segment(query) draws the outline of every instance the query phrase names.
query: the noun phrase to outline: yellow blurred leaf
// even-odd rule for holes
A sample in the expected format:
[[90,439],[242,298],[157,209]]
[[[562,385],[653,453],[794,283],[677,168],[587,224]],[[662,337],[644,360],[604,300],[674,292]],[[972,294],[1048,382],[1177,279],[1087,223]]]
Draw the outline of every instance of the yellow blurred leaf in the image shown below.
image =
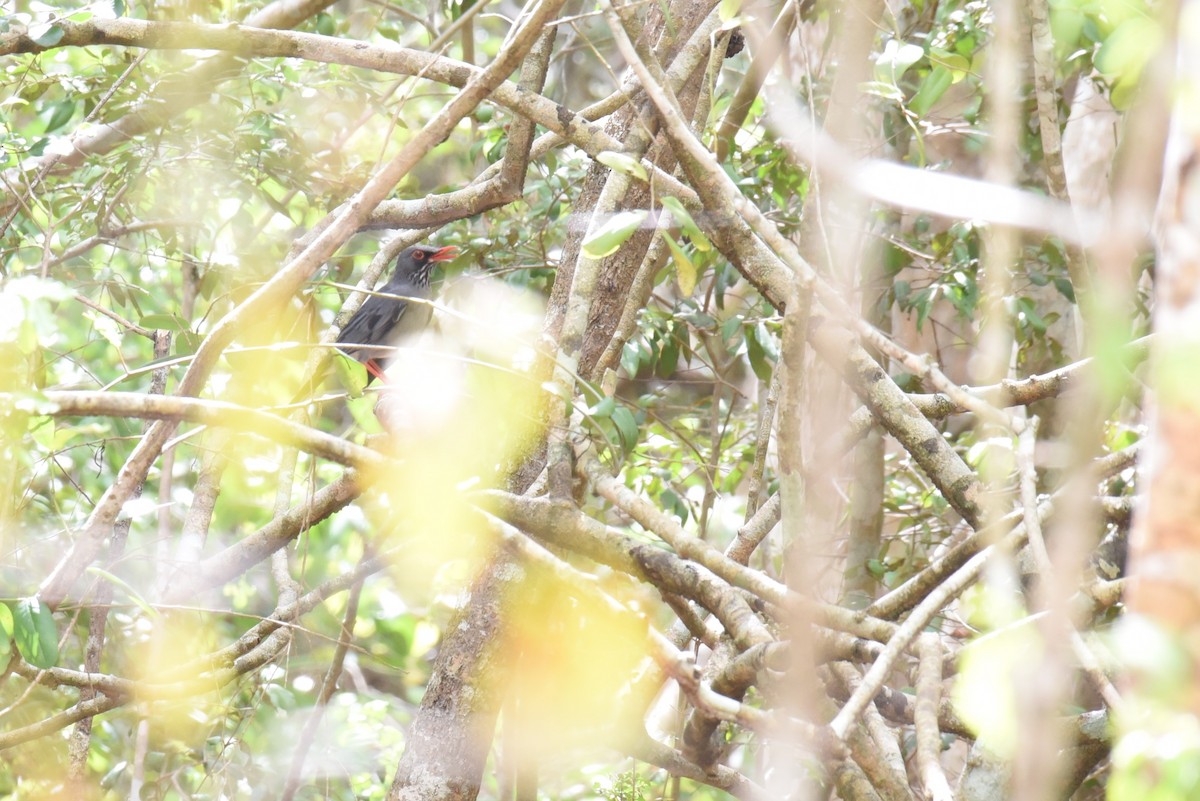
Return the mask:
[[635,727],[641,718],[622,707],[622,701],[629,697],[630,683],[646,654],[647,623],[633,613],[616,609],[589,593],[580,592],[557,579],[534,573],[522,584],[520,595],[512,600],[512,647],[521,654],[514,687],[520,716],[517,737],[526,754],[543,755],[574,746],[595,744],[602,738],[620,738],[634,734],[625,730],[625,723]]
[[676,269],[676,275],[681,294],[685,297],[690,297],[695,289],[697,281],[697,271],[694,265],[680,246],[668,232],[660,231],[671,252]]
[[1030,624],[1010,627],[978,639],[962,650],[960,657],[960,672],[953,689],[952,700],[955,709],[987,749],[1004,759],[1011,758],[1016,747],[1017,731],[1016,693],[1018,679],[1042,658],[1043,644],[1036,628]]

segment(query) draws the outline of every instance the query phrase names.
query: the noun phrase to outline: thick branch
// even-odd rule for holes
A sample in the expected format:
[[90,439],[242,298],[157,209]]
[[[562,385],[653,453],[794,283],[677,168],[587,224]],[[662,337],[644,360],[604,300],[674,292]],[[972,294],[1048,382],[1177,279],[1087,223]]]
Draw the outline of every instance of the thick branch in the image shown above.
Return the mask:
[[[79,23],[61,21],[64,37],[51,48],[35,43],[25,31],[16,30],[0,35],[0,55],[41,52],[66,46],[87,46],[104,44],[161,49],[211,49],[254,58],[277,57],[292,58],[357,67],[388,73],[415,76],[457,87],[466,87],[470,82],[497,70],[495,62],[484,69],[434,54],[392,45],[374,44],[314,34],[264,29],[238,25],[211,25],[175,22],[156,22],[124,18],[112,20],[95,19]],[[578,114],[541,95],[500,80],[485,93],[489,100],[537,123],[593,155],[605,150],[624,151],[623,144]],[[694,197],[693,192],[646,160],[643,165],[651,172],[660,192],[685,198]],[[393,205],[392,214],[403,209],[413,215],[407,222],[412,226],[445,222],[446,208],[419,209]],[[418,138],[428,130],[428,126],[418,133]]]
[[389,461],[376,452],[309,427],[292,422],[270,413],[222,401],[181,397],[118,392],[48,391],[43,394],[44,401],[32,401],[28,397],[9,393],[0,393],[0,406],[17,406],[29,403],[39,413],[54,416],[99,416],[194,422],[225,427],[247,433],[252,433],[282,444],[286,444],[348,466],[363,468],[384,468]]

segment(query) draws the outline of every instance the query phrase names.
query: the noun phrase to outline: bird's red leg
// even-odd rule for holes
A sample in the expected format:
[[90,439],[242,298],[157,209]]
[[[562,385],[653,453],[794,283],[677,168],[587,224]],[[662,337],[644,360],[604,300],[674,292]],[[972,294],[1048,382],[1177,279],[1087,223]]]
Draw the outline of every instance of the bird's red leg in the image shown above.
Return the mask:
[[364,364],[367,370],[371,375],[385,384],[388,383],[385,374],[374,359],[368,359]]

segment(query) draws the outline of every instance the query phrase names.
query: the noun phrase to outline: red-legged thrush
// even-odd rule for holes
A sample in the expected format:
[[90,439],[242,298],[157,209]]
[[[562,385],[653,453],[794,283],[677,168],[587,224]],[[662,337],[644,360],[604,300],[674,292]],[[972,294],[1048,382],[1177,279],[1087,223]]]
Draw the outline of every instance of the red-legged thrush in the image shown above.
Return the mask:
[[399,255],[392,276],[376,295],[370,296],[343,328],[337,340],[339,350],[364,364],[368,372],[368,384],[374,378],[383,379],[383,371],[390,355],[380,347],[394,346],[403,338],[419,333],[427,326],[432,315],[430,303],[412,302],[408,299],[427,300],[430,296],[430,276],[434,263],[452,260],[457,254],[457,247],[414,246],[405,250]]

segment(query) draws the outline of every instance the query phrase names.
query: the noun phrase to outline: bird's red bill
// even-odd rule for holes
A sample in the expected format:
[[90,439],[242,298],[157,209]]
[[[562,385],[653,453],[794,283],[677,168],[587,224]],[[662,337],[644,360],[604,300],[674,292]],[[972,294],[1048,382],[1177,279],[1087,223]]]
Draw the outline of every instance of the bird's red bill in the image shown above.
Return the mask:
[[454,259],[458,254],[458,248],[455,246],[446,246],[441,248],[434,254],[430,257],[430,261],[437,262],[448,261]]

